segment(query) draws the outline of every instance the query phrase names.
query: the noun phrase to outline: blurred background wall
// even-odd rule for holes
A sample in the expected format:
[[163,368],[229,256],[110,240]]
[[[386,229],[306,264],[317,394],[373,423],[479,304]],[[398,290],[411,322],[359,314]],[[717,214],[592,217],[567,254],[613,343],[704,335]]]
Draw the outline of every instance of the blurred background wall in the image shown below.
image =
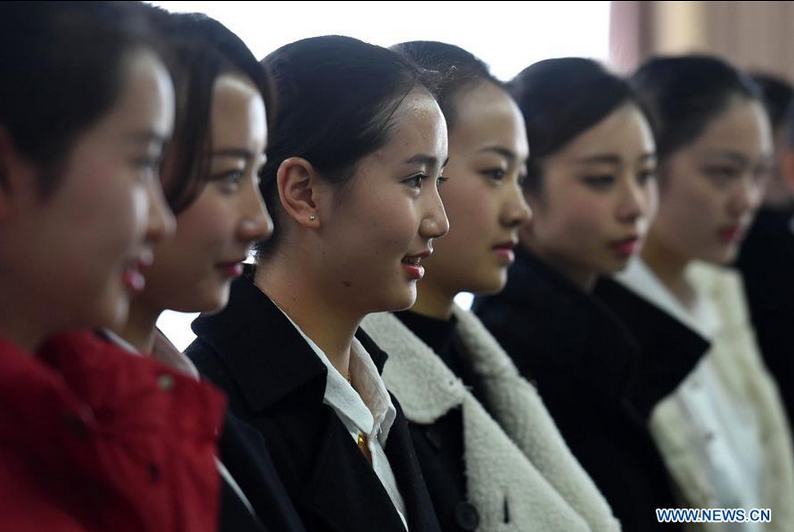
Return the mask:
[[779,75],[790,79],[794,78],[794,2],[770,1],[611,1],[609,39],[610,61],[617,70],[630,72],[644,59],[655,54],[677,54],[693,52],[702,52],[720,55],[742,68]]

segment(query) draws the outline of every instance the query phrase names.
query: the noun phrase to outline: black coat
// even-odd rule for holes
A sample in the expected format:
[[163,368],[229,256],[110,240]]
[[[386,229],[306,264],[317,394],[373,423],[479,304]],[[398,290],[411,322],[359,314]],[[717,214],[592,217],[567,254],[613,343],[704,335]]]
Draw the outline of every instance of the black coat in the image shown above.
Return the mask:
[[244,493],[256,515],[255,518],[227,482],[223,482],[220,532],[242,532],[248,530],[254,531],[283,532],[306,532],[299,517],[289,498],[272,462],[269,452],[260,433],[244,423],[231,413],[227,413],[219,446],[220,458],[240,489]]
[[[256,510],[252,511],[248,508],[225,478],[222,478],[221,487],[221,502],[219,516],[220,520],[218,530],[220,532],[264,532],[267,530],[264,526],[256,513]],[[228,423],[228,418],[224,425],[224,435],[230,431]]]
[[[631,334],[639,347],[640,362],[637,368],[637,388],[639,393],[634,394],[634,403],[639,411],[647,418],[656,403],[674,390],[694,368],[710,346],[709,342],[666,312],[616,281],[604,277],[597,284],[594,291],[594,296],[605,305],[631,330]],[[642,393],[644,389],[652,393]]]
[[[228,393],[231,411],[242,420],[261,432],[289,496],[309,532],[404,532],[405,528],[384,487],[332,408],[323,404],[327,373],[327,368],[280,310],[245,276],[233,282],[229,306],[219,313],[198,318],[192,325],[198,339],[185,351],[202,373]],[[395,398],[397,417],[390,432],[385,450],[406,506],[406,518],[411,532],[439,532],[439,526],[415,454],[406,420]],[[360,330],[356,335],[381,371],[387,356]]]
[[760,349],[766,364],[777,383],[792,427],[794,427],[794,337],[791,332],[794,321],[794,232],[791,227],[794,209],[779,210],[761,209],[742,247],[736,266],[742,273],[750,314]]
[[[673,389],[677,382],[676,378],[655,382],[641,382],[640,350],[626,327],[602,304],[530,254],[519,250],[516,262],[510,270],[506,288],[500,294],[477,299],[474,310],[512,358],[521,373],[534,384],[573,453],[602,492],[625,530],[650,531],[682,530],[678,524],[658,524],[654,509],[676,507],[669,478],[661,456],[654,444],[647,426],[647,418],[652,406]],[[692,368],[694,361],[678,367],[678,380],[682,379]]]

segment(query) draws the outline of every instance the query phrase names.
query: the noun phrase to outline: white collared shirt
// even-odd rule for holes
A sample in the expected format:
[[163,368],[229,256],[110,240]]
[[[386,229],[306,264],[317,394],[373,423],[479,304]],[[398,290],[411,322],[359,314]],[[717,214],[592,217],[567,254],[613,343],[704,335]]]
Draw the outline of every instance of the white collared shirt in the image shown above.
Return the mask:
[[384,383],[372,359],[358,339],[354,338],[351,347],[349,366],[351,382],[355,383],[355,389],[333,365],[325,354],[313,340],[307,336],[295,322],[281,310],[328,369],[326,385],[323,402],[333,408],[357,446],[360,432],[367,437],[368,447],[372,460],[373,469],[389,496],[407,531],[408,529],[404,500],[400,494],[394,474],[384,450],[389,433],[396,417],[396,410]]
[[[762,506],[760,498],[762,464],[763,460],[760,432],[752,407],[739,401],[728,392],[714,363],[713,356],[708,353],[672,394],[673,401],[680,401],[692,434],[698,434],[704,456],[708,463],[711,483],[719,506],[729,508],[753,508]],[[692,285],[696,295],[693,307],[689,309],[680,303],[643,261],[638,258],[631,262],[627,270],[615,276],[617,280],[685,325],[710,341],[718,338],[722,324],[720,313],[714,302],[704,295],[696,284]],[[758,529],[756,524],[735,525],[732,530],[750,531]]]

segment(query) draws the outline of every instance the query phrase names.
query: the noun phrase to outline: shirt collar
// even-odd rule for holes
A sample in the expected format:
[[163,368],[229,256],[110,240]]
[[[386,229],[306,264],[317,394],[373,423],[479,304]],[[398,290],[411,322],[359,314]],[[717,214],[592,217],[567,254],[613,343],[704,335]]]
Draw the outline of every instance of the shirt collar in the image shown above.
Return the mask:
[[351,381],[355,383],[355,389],[340,372],[336,369],[322,350],[284,311],[279,309],[300,334],[328,370],[323,402],[332,407],[351,433],[362,432],[370,438],[377,437],[383,447],[396,417],[396,409],[374,362],[360,341],[354,337],[352,342],[349,365]]
[[[153,349],[151,354],[152,358],[165,365],[197,380],[200,380],[200,375],[195,365],[169,341],[161,330],[157,329],[155,335]],[[129,353],[136,355],[143,355],[131,343],[114,332],[108,329],[103,329],[96,331],[99,335]]]
[[712,339],[718,327],[718,317],[710,306],[710,302],[704,297],[697,285],[693,285],[695,296],[694,307],[688,310],[672,293],[641,258],[637,257],[631,261],[626,269],[615,276],[617,280],[650,302],[656,305],[685,325],[707,339]]

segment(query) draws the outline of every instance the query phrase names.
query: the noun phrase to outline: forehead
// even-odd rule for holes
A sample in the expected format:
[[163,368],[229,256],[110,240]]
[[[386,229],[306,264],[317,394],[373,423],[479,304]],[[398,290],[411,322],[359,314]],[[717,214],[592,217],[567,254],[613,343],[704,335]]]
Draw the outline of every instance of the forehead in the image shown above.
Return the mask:
[[771,127],[760,103],[754,100],[735,98],[729,104],[723,112],[711,121],[701,135],[692,142],[689,147],[694,151],[707,150],[730,150],[743,153],[749,157],[757,157],[770,152],[772,144]]
[[233,140],[237,139],[243,141],[252,136],[261,137],[265,135],[266,124],[264,103],[258,90],[251,82],[244,78],[233,74],[223,74],[215,81],[212,99],[212,130],[214,145],[226,139]]
[[433,156],[442,161],[446,158],[447,150],[447,132],[446,123],[437,102],[427,91],[421,88],[415,88],[401,102],[394,114],[389,137],[389,142],[374,154],[379,158],[406,157],[419,153]]
[[520,110],[514,101],[504,90],[489,82],[481,82],[458,95],[453,103],[455,111],[455,122],[450,134],[451,149],[461,146],[474,149],[496,145],[507,148],[515,153],[521,158],[526,158],[529,150],[524,122]]
[[119,102],[116,108],[132,119],[137,119],[142,126],[153,122],[155,126],[161,126],[172,123],[174,108],[174,91],[170,76],[160,58],[151,51],[143,49],[131,51],[125,63],[124,80],[120,94]]
[[655,144],[651,130],[646,118],[634,104],[627,103],[614,110],[599,122],[577,136],[558,153],[559,158],[584,158],[601,154],[608,153],[632,159],[654,151]]

